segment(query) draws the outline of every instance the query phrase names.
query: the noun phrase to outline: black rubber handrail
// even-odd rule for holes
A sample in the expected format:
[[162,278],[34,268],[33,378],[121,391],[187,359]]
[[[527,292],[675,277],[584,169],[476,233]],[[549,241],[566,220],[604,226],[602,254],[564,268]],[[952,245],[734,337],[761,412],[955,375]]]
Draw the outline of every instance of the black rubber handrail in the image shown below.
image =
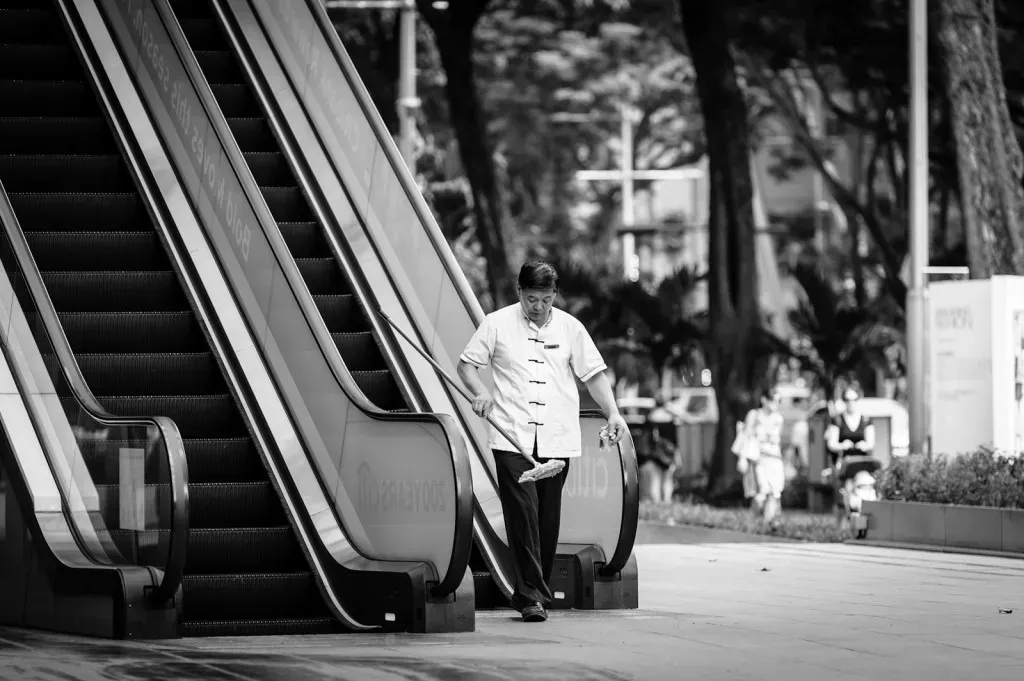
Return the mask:
[[[183,581],[186,557],[189,522],[188,471],[183,441],[176,424],[165,416],[119,416],[110,413],[98,402],[86,382],[65,334],[23,231],[5,190],[0,185],[0,221],[26,285],[26,290],[45,329],[47,338],[75,400],[84,412],[98,424],[110,427],[126,427],[135,426],[156,427],[163,441],[168,465],[172,512],[167,558],[161,581],[149,595],[154,603],[163,604],[175,598]],[[102,83],[92,54],[82,39],[73,14],[64,0],[58,0],[57,4],[64,19],[65,26],[88,74],[98,86]],[[108,103],[105,90],[100,85],[97,89],[103,102]]]
[[[327,352],[324,348],[337,348],[325,324],[313,321],[322,318],[313,298],[255,181],[222,112],[168,0],[152,0],[152,4],[186,70],[192,87],[220,143],[221,147],[270,246],[276,263],[280,268],[335,379],[349,400],[365,414],[380,422],[429,422],[440,426],[452,454],[457,506],[464,507],[472,493],[464,491],[464,482],[469,466],[465,443],[448,415],[429,413],[396,413],[383,410],[366,398],[337,352]],[[436,596],[446,596],[456,592],[463,578],[470,554],[467,547],[449,567],[433,590]],[[358,546],[352,546],[362,554]]]
[[[405,163],[393,142],[389,144],[391,136],[364,86],[351,77],[358,71],[345,51],[321,0],[305,0],[342,71],[362,112],[373,129],[386,159],[398,177],[399,183],[410,202],[438,257],[444,266],[467,311],[478,325],[482,322],[483,313],[475,296],[464,279],[452,274],[453,268],[459,268],[420,191],[407,171]],[[620,462],[623,474],[623,517],[616,549],[603,569],[606,574],[612,574],[625,567],[635,543],[639,497],[636,454],[631,441],[628,437],[619,442]],[[608,416],[597,410],[581,411],[580,417]]]
[[[161,436],[168,461],[172,509],[167,561],[160,584],[150,593],[154,603],[166,603],[174,598],[183,580],[189,520],[188,505],[188,473],[183,442],[176,424],[167,417],[159,416],[127,417],[110,414],[99,403],[89,388],[68,342],[6,191],[0,182],[0,222],[8,240],[36,312],[45,329],[47,338],[74,398],[83,411],[98,424],[110,427],[155,426]],[[47,457],[58,456],[52,452],[47,452]]]

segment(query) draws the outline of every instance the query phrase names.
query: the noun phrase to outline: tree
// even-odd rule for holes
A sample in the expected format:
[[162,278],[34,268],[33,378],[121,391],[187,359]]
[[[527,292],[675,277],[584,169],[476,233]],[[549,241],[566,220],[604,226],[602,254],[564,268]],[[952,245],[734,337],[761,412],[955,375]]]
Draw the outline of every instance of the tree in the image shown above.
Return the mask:
[[[694,162],[704,153],[696,98],[679,94],[692,92],[693,74],[687,58],[676,50],[662,32],[650,30],[648,15],[598,4],[579,12],[573,2],[538,2],[532,6],[496,7],[478,23],[477,78],[486,93],[490,135],[496,140],[495,159],[516,233],[508,245],[515,255],[566,258],[591,263],[609,261],[619,213],[621,182],[579,183],[572,177],[578,169],[618,168],[620,161],[619,109],[624,103],[639,113],[634,135],[634,165],[639,168],[669,168]],[[640,192],[646,183],[637,183]]]
[[710,213],[709,220],[709,304],[712,352],[710,356],[719,414],[715,453],[709,476],[709,493],[723,493],[735,479],[735,459],[729,450],[735,435],[735,423],[742,418],[750,402],[750,392],[757,379],[754,373],[753,346],[760,319],[757,301],[753,193],[749,155],[750,134],[745,96],[738,81],[726,17],[730,10],[729,3],[700,0],[678,0],[685,39],[696,76],[696,84],[700,99],[709,158]]
[[486,120],[474,70],[474,30],[489,4],[489,0],[468,0],[450,3],[445,9],[436,9],[430,0],[417,0],[418,9],[435,36],[435,44],[445,75],[444,87],[450,123],[457,137],[462,165],[471,187],[476,236],[485,259],[489,292],[495,308],[502,306],[514,298],[514,282],[508,259],[505,230],[505,207],[492,156],[492,148],[487,132]]
[[698,282],[694,272],[683,269],[667,278],[653,291],[638,282],[625,281],[600,268],[557,259],[554,263],[560,274],[559,290],[566,309],[583,323],[594,337],[607,363],[613,368],[617,380],[633,384],[649,384],[654,388],[664,369],[685,370],[700,353],[706,336],[706,320],[703,315],[690,312],[684,303]]
[[960,192],[966,227],[967,254],[972,278],[987,278],[995,274],[1024,274],[1024,187],[1024,161],[1010,116],[998,48],[994,0],[939,0],[938,5],[938,28],[946,94],[951,108],[951,125],[955,142]]
[[890,365],[890,349],[904,342],[899,323],[880,301],[869,307],[862,307],[837,294],[832,283],[820,268],[809,265],[800,265],[793,272],[803,291],[801,306],[790,316],[795,329],[808,340],[811,351],[798,356],[803,365],[816,375],[829,401],[835,399],[837,385],[841,380],[853,378],[863,371]]

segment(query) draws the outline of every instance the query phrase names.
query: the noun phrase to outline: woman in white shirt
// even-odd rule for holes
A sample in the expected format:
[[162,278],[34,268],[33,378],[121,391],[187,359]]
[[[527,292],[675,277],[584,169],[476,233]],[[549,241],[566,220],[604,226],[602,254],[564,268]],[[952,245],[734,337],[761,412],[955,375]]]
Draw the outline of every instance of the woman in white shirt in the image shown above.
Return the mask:
[[781,513],[781,497],[785,484],[785,467],[781,450],[781,441],[784,419],[779,410],[780,396],[773,386],[760,399],[761,406],[749,412],[744,422],[744,433],[757,441],[759,449],[759,457],[751,463],[756,481],[756,492],[754,498],[754,507],[767,520],[772,521]]

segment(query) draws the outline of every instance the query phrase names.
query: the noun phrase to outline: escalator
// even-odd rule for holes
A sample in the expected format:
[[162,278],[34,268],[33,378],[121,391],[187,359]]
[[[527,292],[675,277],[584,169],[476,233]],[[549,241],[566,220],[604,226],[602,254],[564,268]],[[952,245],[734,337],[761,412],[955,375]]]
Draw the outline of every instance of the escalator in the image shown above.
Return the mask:
[[274,218],[342,358],[365,397],[377,407],[390,412],[408,412],[409,406],[377,343],[368,318],[333,256],[322,229],[315,221],[312,211],[256,100],[209,2],[205,0],[172,0],[170,4],[225,117],[247,164]]
[[[241,414],[143,202],[55,6],[38,0],[0,0],[0,175],[82,372],[101,405],[114,414],[162,414],[174,419],[184,439],[189,472],[190,527],[181,625],[183,635],[226,635],[331,632],[341,628],[324,601]],[[102,498],[117,489],[118,442],[97,442],[82,452]],[[259,124],[245,119],[236,131],[254,150],[265,151],[273,140]],[[283,194],[277,205],[284,215],[297,209]],[[262,155],[268,177],[273,176],[271,156]],[[319,273],[319,264],[309,263],[306,270]],[[329,274],[313,281],[329,285]],[[344,302],[327,302],[342,310]]]
[[[313,211],[283,153],[210,1],[206,0],[169,0],[170,5],[257,184],[345,364],[368,400],[380,408],[392,412],[409,412],[409,404],[378,345],[366,311],[359,303],[327,242],[323,227],[315,221]],[[470,558],[477,608],[507,607],[508,602],[495,582],[481,553],[475,545]]]
[[[335,32],[323,3],[318,0],[196,0],[196,4],[212,5],[243,65],[241,70],[274,132],[297,156],[288,160],[295,165],[302,187],[313,196],[315,210],[328,216],[317,224],[324,229],[343,267],[356,250],[353,268],[391,290],[374,288],[373,295],[383,311],[453,373],[462,349],[483,320],[483,312],[440,229]],[[628,438],[616,448],[601,450],[593,436],[605,422],[602,413],[583,409],[580,414],[584,454],[572,467],[564,492],[559,550],[551,585],[559,608],[637,608],[637,572],[632,550],[636,530],[638,506],[636,458]],[[500,531],[505,523],[488,459],[486,426],[412,352],[402,347],[396,360],[403,387],[410,386],[417,408],[452,414],[458,420],[465,439],[475,445],[474,492],[474,554],[470,557],[478,605],[504,605],[514,577]]]

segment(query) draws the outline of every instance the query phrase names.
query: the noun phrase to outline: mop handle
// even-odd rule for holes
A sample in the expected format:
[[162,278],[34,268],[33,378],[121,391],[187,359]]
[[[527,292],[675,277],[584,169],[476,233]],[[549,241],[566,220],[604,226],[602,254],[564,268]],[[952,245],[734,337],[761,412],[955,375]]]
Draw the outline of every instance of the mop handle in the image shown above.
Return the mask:
[[[402,329],[382,310],[378,308],[378,314],[386,320],[391,326],[396,331],[417,350],[420,355],[430,364],[441,377],[465,399],[472,404],[474,398],[463,386],[458,383]],[[535,467],[540,465],[522,446],[516,439],[488,415],[486,419],[503,437],[514,445],[524,457],[528,459]]]

